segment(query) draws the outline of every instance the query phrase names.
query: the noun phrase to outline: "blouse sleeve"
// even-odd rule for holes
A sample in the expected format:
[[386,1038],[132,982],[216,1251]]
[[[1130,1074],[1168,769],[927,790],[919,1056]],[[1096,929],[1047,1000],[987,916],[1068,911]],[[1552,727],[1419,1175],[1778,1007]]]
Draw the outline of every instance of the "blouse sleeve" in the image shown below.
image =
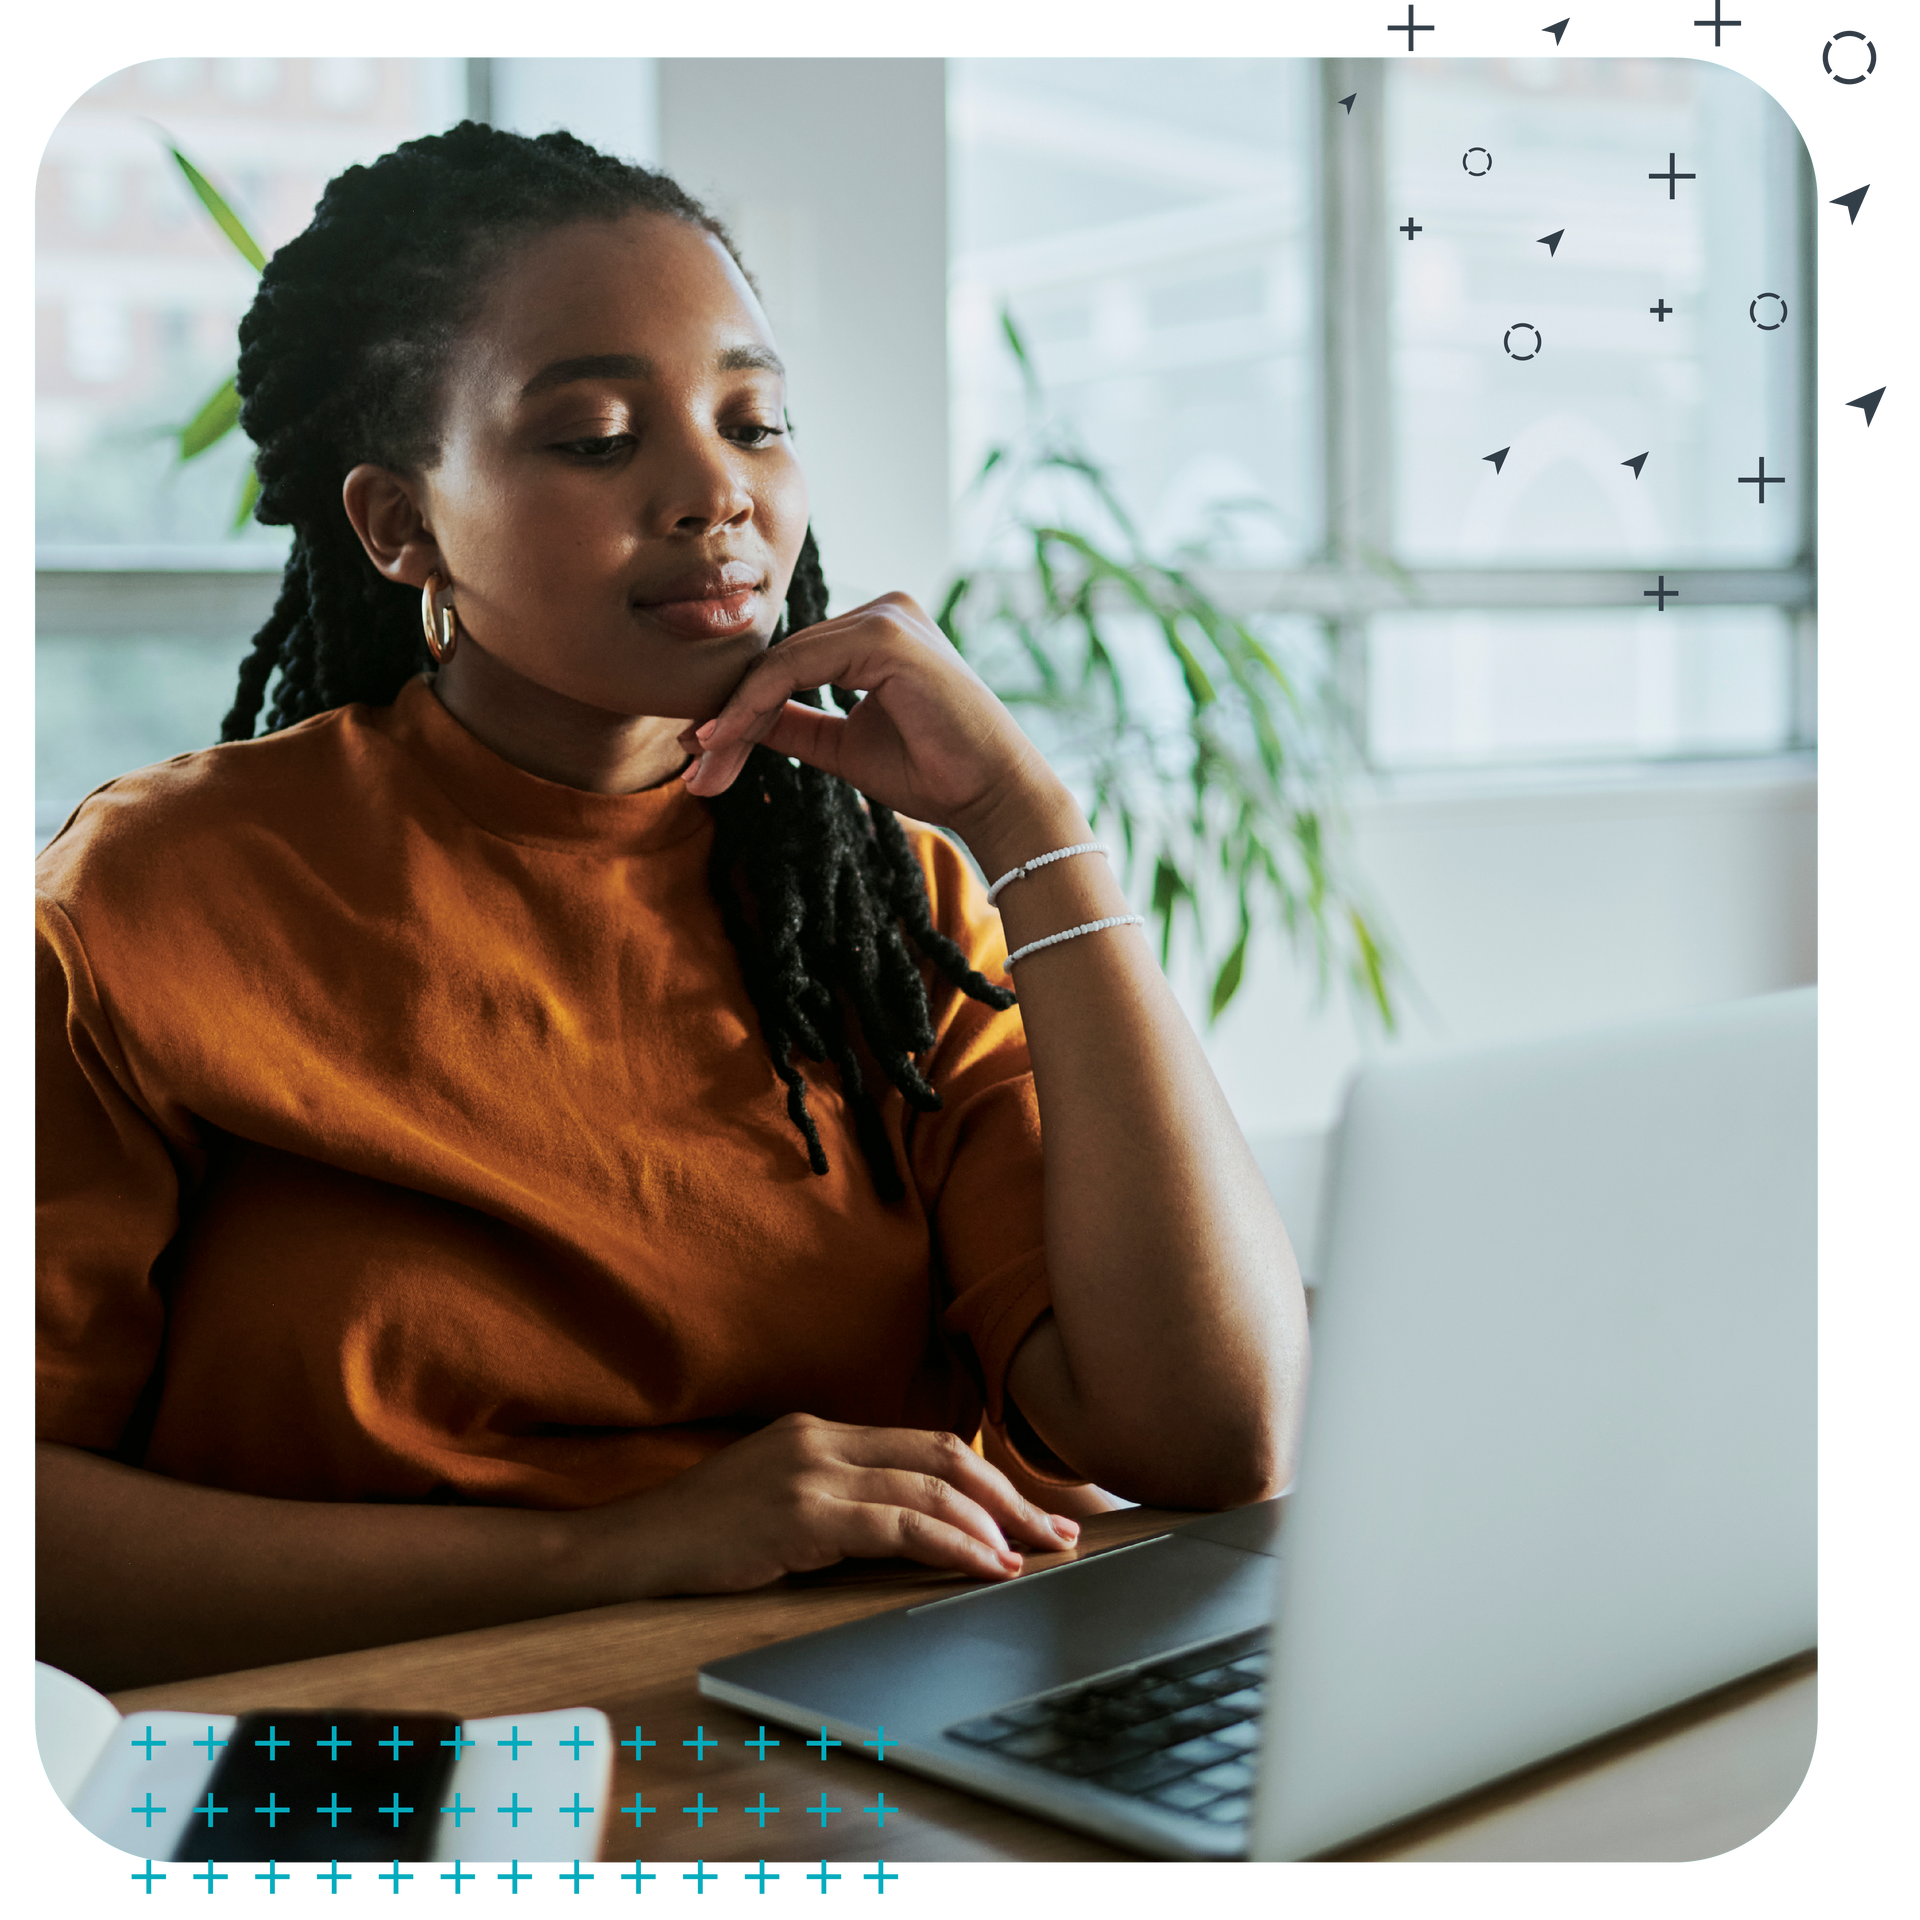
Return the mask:
[[36,1111],[37,1147],[36,1265],[37,1436],[44,1440],[107,1451],[118,1445],[160,1356],[166,1310],[153,1271],[179,1224],[181,1186],[175,1154],[133,1087],[134,1081],[100,999],[81,939],[61,905],[42,894],[36,906]]
[[[932,993],[936,1038],[926,1072],[944,1102],[939,1113],[917,1116],[911,1144],[913,1175],[932,1224],[940,1269],[951,1297],[942,1325],[969,1345],[981,1366],[987,1420],[1007,1437],[1006,1376],[1015,1350],[1051,1305],[1045,1254],[1040,1117],[1020,1010],[997,1011],[937,979]],[[1006,981],[1004,933],[978,879],[956,848],[930,829],[913,833],[926,871],[935,924],[958,943],[976,971],[998,984]],[[1020,1455],[1035,1478],[1064,1483]]]

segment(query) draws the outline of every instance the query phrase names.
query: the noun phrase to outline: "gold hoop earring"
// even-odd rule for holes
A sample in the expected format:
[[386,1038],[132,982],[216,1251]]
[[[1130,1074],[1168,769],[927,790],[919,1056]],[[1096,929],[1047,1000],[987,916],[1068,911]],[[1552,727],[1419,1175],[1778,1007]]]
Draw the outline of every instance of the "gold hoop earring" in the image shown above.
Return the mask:
[[444,664],[453,654],[457,645],[460,631],[455,610],[451,604],[439,605],[439,596],[445,584],[440,573],[436,571],[429,575],[422,592],[422,620],[427,648],[436,666]]

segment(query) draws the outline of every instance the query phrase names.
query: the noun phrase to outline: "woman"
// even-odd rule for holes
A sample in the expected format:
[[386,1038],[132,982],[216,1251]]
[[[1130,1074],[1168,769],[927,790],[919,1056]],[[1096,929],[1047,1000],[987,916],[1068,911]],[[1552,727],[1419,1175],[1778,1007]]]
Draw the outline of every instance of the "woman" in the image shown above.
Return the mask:
[[[722,228],[669,181],[552,134],[533,141],[468,124],[345,173],[267,270],[241,333],[242,422],[257,446],[261,519],[295,529],[282,596],[245,664],[223,745],[108,784],[41,858],[40,1598],[42,1655],[109,1687],[658,1594],[734,1591],[852,1555],[897,1555],[991,1579],[1073,1539],[1099,1484],[1144,1502],[1213,1507],[1261,1498],[1284,1484],[1305,1359],[1303,1300],[1287,1239],[1216,1084],[1071,796],[918,606],[897,594],[829,620],[772,334]],[[953,846],[895,811],[957,836],[991,875],[1058,852],[985,902]],[[1021,1001],[992,982],[1014,952]],[[276,669],[268,736],[251,737]]]

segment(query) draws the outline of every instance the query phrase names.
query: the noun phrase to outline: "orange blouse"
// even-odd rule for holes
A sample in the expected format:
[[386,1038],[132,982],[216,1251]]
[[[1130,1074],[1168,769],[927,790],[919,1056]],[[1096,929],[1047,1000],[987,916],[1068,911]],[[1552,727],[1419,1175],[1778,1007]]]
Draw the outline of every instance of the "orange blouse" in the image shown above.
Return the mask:
[[[662,1483],[744,1432],[795,1408],[845,1422],[976,1432],[983,1415],[998,1423],[1011,1354],[1047,1306],[1038,1113],[1019,1012],[994,1013],[926,970],[937,1041],[923,1063],[945,1106],[918,1116],[876,1075],[907,1198],[879,1201],[831,1069],[805,1068],[831,1174],[811,1173],[706,879],[712,817],[680,784],[609,797],[549,783],[504,763],[449,716],[423,678],[387,708],[345,707],[260,741],[220,746],[119,778],[91,796],[40,858],[38,906],[38,1434],[194,1482],[289,1498],[465,1499],[553,1508],[588,1506]],[[995,979],[1006,947],[965,860],[935,832],[913,830],[938,923]]]

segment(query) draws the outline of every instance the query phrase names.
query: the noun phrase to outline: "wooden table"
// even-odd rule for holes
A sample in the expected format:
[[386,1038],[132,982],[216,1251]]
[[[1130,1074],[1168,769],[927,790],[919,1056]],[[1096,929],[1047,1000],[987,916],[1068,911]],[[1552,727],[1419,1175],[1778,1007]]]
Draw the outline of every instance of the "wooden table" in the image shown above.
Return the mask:
[[[759,1725],[697,1694],[696,1672],[706,1661],[916,1601],[956,1584],[954,1577],[888,1563],[845,1567],[743,1595],[645,1601],[276,1666],[124,1691],[112,1697],[123,1714],[167,1708],[217,1712],[296,1707],[438,1712],[464,1720],[592,1705],[605,1711],[622,1738],[640,1724],[657,1741],[640,1764],[622,1749],[614,1773],[614,1806],[631,1805],[636,1788],[661,1813],[609,1821],[603,1858],[666,1860],[1113,1861],[1140,1856],[872,1760],[810,1751],[799,1734],[768,1728],[783,1743],[763,1761],[742,1746]],[[1813,1659],[1809,1654],[1342,1850],[1339,1859],[1687,1859],[1722,1850],[1761,1830],[1791,1797],[1813,1749]],[[1076,1551],[1030,1558],[1029,1572],[1145,1537],[1195,1517],[1135,1508],[1088,1518]],[[678,1811],[699,1789],[722,1809],[698,1827]],[[700,1727],[721,1742],[701,1761],[679,1743]],[[742,1808],[760,1793],[783,1811],[762,1828]],[[839,1814],[804,1816],[822,1796]],[[869,1810],[886,1790],[884,1829]]]

